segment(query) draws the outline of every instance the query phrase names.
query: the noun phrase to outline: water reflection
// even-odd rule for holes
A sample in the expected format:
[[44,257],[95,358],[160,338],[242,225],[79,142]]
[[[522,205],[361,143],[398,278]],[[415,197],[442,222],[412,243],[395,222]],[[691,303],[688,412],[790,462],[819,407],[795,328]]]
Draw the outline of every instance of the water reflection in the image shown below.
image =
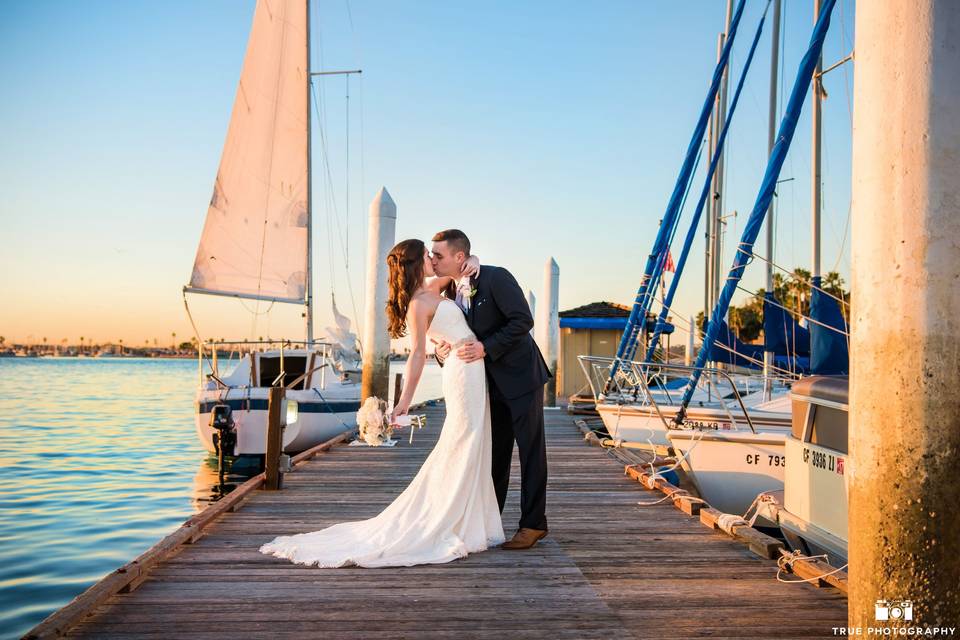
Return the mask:
[[192,496],[194,508],[198,511],[219,500],[251,478],[263,471],[263,456],[251,456],[225,457],[223,470],[220,466],[217,456],[210,455],[203,459],[194,478],[193,496]]
[[[201,447],[194,425],[194,398],[198,376],[196,361],[123,358],[0,358],[0,640],[18,637],[108,573],[139,555],[199,511],[261,471],[262,456],[233,459],[220,480],[216,460]],[[425,368],[416,399],[440,396],[440,369],[434,365]],[[402,372],[404,363],[394,362],[390,372]]]

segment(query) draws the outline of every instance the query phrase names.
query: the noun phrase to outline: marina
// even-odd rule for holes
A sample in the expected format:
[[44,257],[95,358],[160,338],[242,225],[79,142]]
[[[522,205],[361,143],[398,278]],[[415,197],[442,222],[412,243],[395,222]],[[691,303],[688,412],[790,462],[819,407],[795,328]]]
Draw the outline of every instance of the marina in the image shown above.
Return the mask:
[[[16,73],[12,132],[31,174],[6,171],[18,211],[0,293],[18,304],[0,318],[0,565],[0,638],[664,638],[953,637],[960,628],[960,486],[953,480],[960,457],[960,222],[960,5],[949,0],[870,2],[850,0],[722,0],[699,7],[498,5],[466,19],[451,7],[292,0],[249,0],[243,5],[125,6],[123,15],[17,5],[12,58],[42,69],[37,42],[54,52],[66,33],[116,39],[102,65],[129,74],[116,60],[141,46],[162,62],[152,72],[182,88],[130,88],[113,76],[74,112],[97,118],[107,102],[158,101],[138,114],[169,135],[177,156],[150,170],[141,140],[123,178],[75,194],[87,214],[52,216],[38,207],[31,175],[54,175],[60,158],[29,133],[48,73]],[[102,225],[96,238],[114,251],[72,253],[92,242],[56,246],[57,228],[76,219]],[[92,170],[113,176],[120,140],[140,137],[111,132],[76,148],[106,150]],[[39,263],[17,221],[44,221],[49,265]],[[184,50],[182,61],[168,47],[188,23]],[[131,45],[130,35],[156,23],[157,35]],[[121,228],[148,225],[131,240]]]

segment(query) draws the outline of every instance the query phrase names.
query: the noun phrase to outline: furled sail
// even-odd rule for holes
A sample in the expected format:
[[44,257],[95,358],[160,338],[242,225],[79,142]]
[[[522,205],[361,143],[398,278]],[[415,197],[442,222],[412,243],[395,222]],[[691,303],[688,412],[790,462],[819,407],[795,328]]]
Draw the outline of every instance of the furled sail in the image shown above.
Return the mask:
[[307,272],[308,176],[308,121],[307,14],[304,0],[258,0],[248,45],[221,160],[189,284],[185,291],[301,303],[305,297]]
[[339,312],[334,296],[332,300],[332,311],[336,327],[326,326],[327,340],[334,344],[331,357],[337,370],[342,373],[349,371],[359,370],[358,364],[362,358],[358,348],[357,336],[351,330],[351,320]]
[[814,276],[810,308],[810,316],[813,321],[810,326],[811,344],[811,372],[816,375],[841,375],[849,373],[849,354],[847,338],[849,330],[838,302],[822,290],[820,276]]

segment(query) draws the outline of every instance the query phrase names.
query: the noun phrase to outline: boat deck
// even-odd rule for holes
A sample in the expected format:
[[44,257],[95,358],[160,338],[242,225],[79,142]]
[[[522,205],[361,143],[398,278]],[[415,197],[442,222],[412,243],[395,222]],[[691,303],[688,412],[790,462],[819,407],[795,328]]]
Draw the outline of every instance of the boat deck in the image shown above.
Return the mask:
[[[726,535],[709,530],[668,503],[640,507],[637,501],[652,501],[661,494],[647,492],[601,449],[585,445],[572,417],[558,411],[547,411],[550,535],[534,549],[518,553],[495,549],[444,565],[378,569],[321,569],[299,566],[258,553],[258,547],[276,535],[312,531],[340,521],[371,517],[383,509],[414,475],[436,440],[444,415],[442,404],[426,408],[428,426],[394,448],[334,447],[287,474],[281,492],[255,491],[240,510],[222,515],[194,544],[182,545],[133,592],[113,595],[66,635],[77,638],[328,638],[332,639],[637,638],[758,638],[833,637],[832,627],[846,625],[846,598],[835,589],[777,582],[775,562],[760,558]],[[508,538],[518,518],[518,465],[514,463],[514,482],[503,519]]]

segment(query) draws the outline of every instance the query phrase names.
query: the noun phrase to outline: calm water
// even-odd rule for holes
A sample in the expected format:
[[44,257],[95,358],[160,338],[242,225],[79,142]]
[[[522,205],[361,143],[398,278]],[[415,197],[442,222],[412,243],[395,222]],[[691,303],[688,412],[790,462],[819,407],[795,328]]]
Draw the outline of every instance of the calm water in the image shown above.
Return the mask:
[[[17,638],[109,572],[139,555],[219,494],[216,463],[200,445],[193,424],[193,397],[198,377],[196,361],[144,359],[5,359],[0,359],[0,638]],[[439,367],[427,366],[416,398],[439,398]],[[237,473],[229,479],[235,484],[246,479]],[[402,372],[403,363],[394,363],[391,371]]]

